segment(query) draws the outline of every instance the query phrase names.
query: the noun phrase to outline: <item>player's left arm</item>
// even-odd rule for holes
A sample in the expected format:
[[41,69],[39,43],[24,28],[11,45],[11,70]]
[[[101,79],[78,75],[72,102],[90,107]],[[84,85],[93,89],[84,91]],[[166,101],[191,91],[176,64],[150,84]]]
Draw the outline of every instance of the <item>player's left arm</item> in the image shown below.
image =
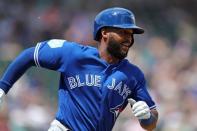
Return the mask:
[[134,88],[135,86],[133,94],[128,100],[132,107],[132,111],[134,115],[135,116],[137,117],[140,123],[141,127],[149,131],[154,129],[155,128],[156,128],[158,117],[158,112],[156,108],[156,104],[155,103],[151,97],[147,89],[148,89],[144,75],[141,71],[142,70],[138,70],[137,72],[136,79],[136,85],[135,83]]

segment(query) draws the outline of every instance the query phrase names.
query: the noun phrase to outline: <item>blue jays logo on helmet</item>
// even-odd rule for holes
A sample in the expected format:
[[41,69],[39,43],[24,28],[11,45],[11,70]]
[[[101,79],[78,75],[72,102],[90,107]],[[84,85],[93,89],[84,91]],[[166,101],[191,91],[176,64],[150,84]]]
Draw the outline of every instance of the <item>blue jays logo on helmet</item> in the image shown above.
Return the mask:
[[140,34],[144,33],[144,30],[141,28],[137,26],[136,27],[135,21],[135,17],[133,13],[131,11],[124,8],[116,7],[112,8],[106,9],[100,12],[96,17],[94,21],[94,30],[93,34],[94,36],[94,40],[99,40],[99,36],[100,32],[103,27],[111,27],[127,29],[132,29],[134,32],[134,34]]

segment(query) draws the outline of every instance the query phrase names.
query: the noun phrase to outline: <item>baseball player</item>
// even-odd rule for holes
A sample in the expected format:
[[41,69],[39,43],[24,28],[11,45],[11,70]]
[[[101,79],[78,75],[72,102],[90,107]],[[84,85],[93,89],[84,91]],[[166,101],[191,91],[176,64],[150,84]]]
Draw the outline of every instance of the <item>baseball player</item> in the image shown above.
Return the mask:
[[11,63],[0,80],[0,100],[2,101],[4,97],[8,92],[14,83],[24,74],[26,70],[32,66],[35,66],[57,71],[61,73],[58,94],[59,95],[58,108],[56,115],[48,131],[66,131],[70,130],[75,131],[111,131],[119,114],[123,111],[127,104],[130,103],[132,108],[132,112],[139,120],[140,125],[147,130],[153,130],[156,126],[158,115],[155,103],[152,99],[147,90],[147,87],[144,75],[138,67],[125,59],[130,48],[134,42],[133,34],[141,34],[145,31],[136,25],[134,14],[130,11],[123,8],[116,7],[103,10],[96,17],[94,23],[94,38],[98,43],[98,49],[93,47],[81,45],[81,44],[64,40],[56,39],[40,42],[34,47],[26,49]]

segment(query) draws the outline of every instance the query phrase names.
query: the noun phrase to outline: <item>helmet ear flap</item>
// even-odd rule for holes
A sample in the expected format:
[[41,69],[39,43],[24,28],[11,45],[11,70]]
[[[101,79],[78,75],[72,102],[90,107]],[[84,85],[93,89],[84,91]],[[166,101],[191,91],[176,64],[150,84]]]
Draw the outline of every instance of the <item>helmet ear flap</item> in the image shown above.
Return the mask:
[[96,33],[95,39],[96,41],[100,41],[102,36],[101,31],[101,29],[97,31],[99,32]]
[[97,41],[100,41],[102,37],[102,33],[103,29],[102,27],[101,30],[100,28],[96,34]]

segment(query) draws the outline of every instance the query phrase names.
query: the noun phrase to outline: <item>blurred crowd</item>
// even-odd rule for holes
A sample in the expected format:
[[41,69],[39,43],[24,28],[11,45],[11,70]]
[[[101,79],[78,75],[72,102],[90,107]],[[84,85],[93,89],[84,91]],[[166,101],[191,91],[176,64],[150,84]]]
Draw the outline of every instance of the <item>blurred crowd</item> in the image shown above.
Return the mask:
[[[64,39],[78,42],[85,45],[96,46],[96,42],[92,39],[93,22],[95,15],[100,11],[108,7],[119,6],[133,10],[136,16],[137,24],[145,29],[145,34],[141,35],[135,35],[135,44],[130,50],[127,58],[133,63],[139,66],[145,74],[150,93],[157,104],[157,108],[159,112],[159,119],[156,131],[197,131],[197,125],[195,121],[197,119],[197,64],[197,33],[196,24],[197,19],[195,11],[197,2],[193,0],[173,0],[169,2],[164,0],[156,1],[151,0],[148,2],[144,0],[129,1],[127,0],[96,0],[98,6],[95,6],[95,1],[87,0],[68,0],[70,1],[56,0],[0,0],[0,77],[9,63],[24,49],[36,45],[37,42],[52,39]],[[42,131],[47,130],[51,121],[53,120],[56,109],[58,81],[59,75],[54,72],[44,70],[43,72],[33,68],[18,81],[10,91],[3,106],[0,109],[0,131]],[[113,131],[143,131],[139,125],[138,121],[133,117],[129,105],[122,113],[117,121]]]

